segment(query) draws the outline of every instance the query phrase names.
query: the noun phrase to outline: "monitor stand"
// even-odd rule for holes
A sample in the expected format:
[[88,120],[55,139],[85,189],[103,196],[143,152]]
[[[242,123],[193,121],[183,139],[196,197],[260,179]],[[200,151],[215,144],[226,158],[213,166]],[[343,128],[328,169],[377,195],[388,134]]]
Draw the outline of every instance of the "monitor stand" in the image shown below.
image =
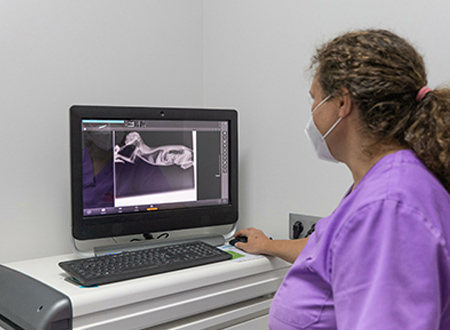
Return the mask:
[[231,226],[230,231],[224,234],[215,233],[187,234],[182,234],[173,238],[157,239],[145,239],[133,242],[110,244],[95,246],[88,250],[82,250],[77,245],[77,240],[72,237],[72,249],[73,253],[80,257],[90,257],[103,255],[117,253],[127,250],[127,251],[143,249],[151,247],[169,245],[193,241],[202,241],[210,244],[214,246],[218,246],[222,245],[232,238],[237,228],[237,222]]

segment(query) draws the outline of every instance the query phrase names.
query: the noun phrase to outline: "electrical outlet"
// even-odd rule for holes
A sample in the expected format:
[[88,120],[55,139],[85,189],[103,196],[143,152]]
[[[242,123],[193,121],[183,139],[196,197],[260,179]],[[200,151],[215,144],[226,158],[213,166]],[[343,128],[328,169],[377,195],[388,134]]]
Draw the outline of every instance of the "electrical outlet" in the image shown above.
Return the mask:
[[304,238],[313,225],[319,220],[321,219],[321,217],[304,215],[301,214],[289,213],[289,238],[292,239]]

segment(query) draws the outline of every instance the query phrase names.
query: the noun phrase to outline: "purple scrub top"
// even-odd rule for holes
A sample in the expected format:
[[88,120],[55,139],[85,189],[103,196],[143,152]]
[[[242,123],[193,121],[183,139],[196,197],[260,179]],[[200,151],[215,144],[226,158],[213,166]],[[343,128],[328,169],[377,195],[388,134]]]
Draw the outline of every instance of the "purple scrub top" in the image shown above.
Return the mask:
[[269,326],[271,330],[316,329],[368,330],[375,329],[441,329],[450,329],[450,206],[450,196],[439,181],[432,175],[410,150],[402,150],[384,157],[373,166],[352,192],[345,197],[331,215],[319,221],[305,248],[292,266],[274,298],[270,311]]

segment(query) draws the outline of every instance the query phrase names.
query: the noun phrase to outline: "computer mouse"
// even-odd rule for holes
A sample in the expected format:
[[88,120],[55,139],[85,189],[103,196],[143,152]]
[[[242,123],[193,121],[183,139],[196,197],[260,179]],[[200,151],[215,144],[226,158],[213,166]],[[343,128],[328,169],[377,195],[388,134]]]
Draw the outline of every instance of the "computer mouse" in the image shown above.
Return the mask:
[[230,244],[234,246],[237,242],[240,242],[247,243],[248,239],[246,236],[239,236],[229,241],[229,245]]

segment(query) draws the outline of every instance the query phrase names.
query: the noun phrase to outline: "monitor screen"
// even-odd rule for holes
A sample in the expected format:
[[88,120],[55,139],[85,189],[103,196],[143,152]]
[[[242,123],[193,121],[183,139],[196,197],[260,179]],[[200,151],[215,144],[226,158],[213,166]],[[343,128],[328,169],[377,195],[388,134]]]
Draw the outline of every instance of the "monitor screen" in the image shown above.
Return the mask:
[[238,189],[237,111],[230,109],[209,109],[105,106],[73,106],[70,110],[72,209],[72,232],[75,239],[81,240],[184,229],[231,224],[238,220]]

